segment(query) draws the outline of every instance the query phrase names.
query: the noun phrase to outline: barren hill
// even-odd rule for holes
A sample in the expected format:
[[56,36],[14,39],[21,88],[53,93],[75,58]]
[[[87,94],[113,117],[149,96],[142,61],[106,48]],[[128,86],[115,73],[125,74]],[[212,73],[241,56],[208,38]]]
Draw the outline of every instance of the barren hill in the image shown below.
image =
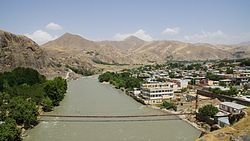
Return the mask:
[[[217,45],[205,44],[202,43],[194,44],[177,41],[150,41],[150,42],[142,40],[134,36],[131,36],[121,41],[100,41],[96,42],[87,40],[77,35],[67,33],[57,39],[49,42],[43,45],[44,49],[62,52],[65,54],[76,56],[80,56],[81,60],[85,60],[90,63],[118,64],[145,64],[154,62],[161,63],[165,62],[167,60],[204,60],[225,59],[229,59],[245,57],[249,57],[250,55],[244,46]],[[243,49],[245,52],[241,53]]]

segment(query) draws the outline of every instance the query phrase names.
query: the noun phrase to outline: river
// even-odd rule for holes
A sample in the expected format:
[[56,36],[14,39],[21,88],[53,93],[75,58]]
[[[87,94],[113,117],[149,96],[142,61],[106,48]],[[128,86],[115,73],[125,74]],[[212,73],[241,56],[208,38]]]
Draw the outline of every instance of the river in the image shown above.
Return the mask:
[[[83,119],[73,120],[69,119],[60,121],[60,119],[54,117],[52,121],[42,121],[37,126],[30,130],[28,130],[28,136],[24,138],[24,141],[190,141],[194,140],[199,136],[200,132],[187,123],[173,116],[171,117],[158,117],[142,118],[147,120],[138,121],[142,119],[134,120],[120,119],[115,121],[107,119]],[[115,89],[108,84],[102,84],[98,82],[97,78],[92,77],[91,77],[70,81],[68,91],[64,99],[60,104],[61,105],[57,107],[51,112],[45,114],[72,115],[134,115],[163,114],[162,112],[154,109],[152,109],[139,103],[119,90]]]

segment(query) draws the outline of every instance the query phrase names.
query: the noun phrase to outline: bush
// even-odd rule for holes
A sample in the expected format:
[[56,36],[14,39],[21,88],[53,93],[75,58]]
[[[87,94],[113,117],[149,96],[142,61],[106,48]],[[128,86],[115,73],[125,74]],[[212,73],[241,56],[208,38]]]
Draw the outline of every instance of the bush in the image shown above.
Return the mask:
[[26,100],[21,97],[15,97],[11,99],[9,105],[9,117],[15,119],[18,124],[23,124],[27,127],[31,127],[29,126],[33,125],[37,124],[37,122],[38,108],[37,108],[35,103],[31,101]]
[[162,105],[163,108],[170,109],[175,109],[173,110],[177,111],[177,106],[172,102],[170,102],[164,101]]
[[215,81],[220,81],[218,80],[224,79],[218,76],[213,74],[214,73],[207,72],[206,77],[207,79]]
[[4,123],[0,125],[0,141],[20,141],[21,139],[20,137],[21,131],[20,129],[16,127],[16,123],[14,119],[8,118],[4,121]]
[[208,105],[206,105],[200,108],[199,108],[198,112],[201,116],[208,117],[213,117],[219,112],[218,108],[210,104]]
[[42,107],[43,111],[48,112],[52,111],[53,107],[53,102],[49,99],[51,98],[46,97],[45,100],[44,98],[42,103],[43,109]]
[[64,98],[67,88],[67,84],[66,80],[60,77],[57,77],[52,80],[48,81],[44,88],[45,93],[48,98],[52,101],[53,105],[54,106],[58,106],[60,101]]

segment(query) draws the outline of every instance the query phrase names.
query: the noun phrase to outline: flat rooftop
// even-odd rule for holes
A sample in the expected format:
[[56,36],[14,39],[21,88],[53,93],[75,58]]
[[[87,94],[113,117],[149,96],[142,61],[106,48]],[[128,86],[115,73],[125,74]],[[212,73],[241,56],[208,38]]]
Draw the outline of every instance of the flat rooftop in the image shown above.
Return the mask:
[[231,102],[221,102],[220,104],[230,107],[240,110],[247,108],[246,106],[239,104]]

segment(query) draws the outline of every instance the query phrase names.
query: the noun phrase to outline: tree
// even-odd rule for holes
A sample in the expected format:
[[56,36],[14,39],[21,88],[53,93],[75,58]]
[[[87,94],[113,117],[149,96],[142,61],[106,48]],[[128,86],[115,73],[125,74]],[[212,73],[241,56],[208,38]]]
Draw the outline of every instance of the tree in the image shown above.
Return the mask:
[[139,79],[134,77],[130,77],[126,79],[125,82],[125,88],[127,88],[131,90],[134,88],[139,88],[141,84]]
[[233,72],[234,72],[232,68],[227,68],[226,73],[229,74],[233,74]]
[[49,97],[45,97],[47,98],[44,98],[42,103],[43,109],[42,107],[43,111],[48,112],[52,111],[53,107],[53,103],[52,100],[49,99]]
[[170,72],[169,75],[170,78],[175,78],[176,77],[174,72]]
[[46,77],[40,74],[39,72],[35,70],[30,68],[25,68],[19,67],[15,69],[11,72],[13,74],[11,74],[15,80],[15,84],[18,85],[26,83],[26,84],[31,85],[32,85],[45,82],[46,78]]
[[207,72],[206,74],[206,78],[210,80],[217,81],[222,80],[220,79],[224,79],[218,76],[213,74],[214,73]]
[[9,117],[15,119],[18,125],[19,124],[24,124],[25,127],[30,127],[32,125],[36,125],[37,123],[38,108],[37,108],[35,103],[29,100],[24,99],[21,97],[15,97],[11,99],[8,107],[9,115]]
[[5,123],[1,124],[0,125],[0,140],[3,141],[20,141],[21,139],[20,137],[21,131],[20,129],[16,127],[16,123],[14,119],[8,118],[3,122]]
[[66,80],[60,77],[57,77],[52,80],[48,81],[45,87],[44,88],[45,93],[47,97],[51,100],[54,106],[58,106],[60,101],[64,98],[67,88],[67,84]]
[[7,114],[7,108],[10,98],[9,94],[8,94],[4,92],[2,94],[0,91],[0,121],[4,120],[6,118]]
[[168,109],[172,109],[176,111],[177,110],[177,106],[172,102],[170,102],[164,101],[162,105],[162,107]]
[[241,63],[242,66],[250,66],[250,59],[246,60],[243,60]]
[[249,85],[248,84],[244,84],[243,86],[243,90],[246,91],[249,89]]
[[210,104],[208,105],[206,105],[200,108],[199,107],[198,113],[203,116],[208,117],[213,117],[219,112],[218,108]]
[[230,96],[235,96],[239,93],[237,89],[238,88],[232,87],[230,87],[230,91],[229,89],[226,94]]
[[113,78],[115,74],[112,72],[106,72],[100,75],[99,76],[98,78],[99,82],[108,82]]

